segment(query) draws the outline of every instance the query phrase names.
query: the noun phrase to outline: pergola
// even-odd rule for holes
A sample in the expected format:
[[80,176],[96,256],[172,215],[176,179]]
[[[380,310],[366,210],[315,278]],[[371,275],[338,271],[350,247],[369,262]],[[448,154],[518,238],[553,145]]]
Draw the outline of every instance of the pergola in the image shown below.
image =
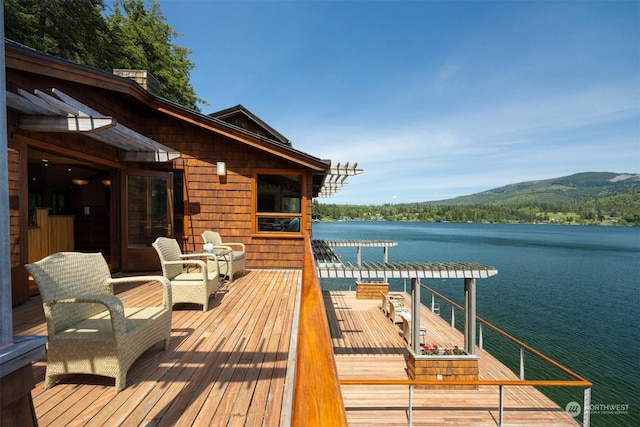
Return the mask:
[[49,93],[44,91],[36,90],[32,93],[18,88],[18,93],[6,92],[6,101],[8,106],[20,112],[17,125],[20,129],[32,131],[51,132],[65,132],[69,133],[80,132],[92,138],[122,150],[123,154],[122,160],[144,162],[166,162],[179,158],[182,154],[124,126],[113,117],[105,115],[95,110],[57,89],[53,87]]
[[[419,279],[442,279],[455,278],[464,279],[464,305],[465,309],[464,326],[464,348],[470,354],[476,354],[476,280],[490,277],[498,274],[498,270],[493,267],[477,263],[439,262],[401,263],[387,263],[387,248],[396,245],[389,241],[367,241],[335,241],[313,240],[312,247],[316,263],[316,269],[319,278],[351,278],[359,280],[396,278],[411,279],[412,313],[420,313],[420,290]],[[338,246],[366,247],[379,246],[384,248],[385,262],[379,263],[362,263],[359,258],[356,265],[350,263],[344,264],[331,248]],[[411,318],[412,326],[412,350],[418,355],[420,351],[420,316],[414,314]]]
[[350,166],[349,162],[342,164],[339,162],[336,164],[331,163],[327,171],[327,173],[324,177],[317,197],[330,197],[340,190],[344,186],[348,183],[346,181],[349,176],[360,175],[363,171],[363,169],[357,167],[357,162]]

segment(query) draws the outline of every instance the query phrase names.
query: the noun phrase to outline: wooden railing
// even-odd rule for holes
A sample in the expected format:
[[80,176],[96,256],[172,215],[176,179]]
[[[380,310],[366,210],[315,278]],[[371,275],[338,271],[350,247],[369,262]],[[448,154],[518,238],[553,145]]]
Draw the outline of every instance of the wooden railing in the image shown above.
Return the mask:
[[307,235],[305,239],[305,246],[300,305],[299,326],[297,333],[296,371],[294,389],[292,416],[292,426],[347,426],[346,414],[336,367],[324,303],[312,253],[310,239]]

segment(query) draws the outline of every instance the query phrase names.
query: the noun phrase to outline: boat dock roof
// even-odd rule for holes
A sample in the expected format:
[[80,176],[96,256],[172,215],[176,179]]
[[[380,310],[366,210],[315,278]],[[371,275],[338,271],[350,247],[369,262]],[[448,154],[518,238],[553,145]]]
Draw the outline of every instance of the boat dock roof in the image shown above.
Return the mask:
[[339,256],[333,251],[332,247],[355,247],[359,249],[363,247],[383,247],[386,251],[388,247],[396,246],[396,242],[383,240],[379,241],[356,240],[338,241],[312,240],[312,248],[314,255],[318,277],[323,278],[352,278],[365,280],[370,279],[403,278],[423,278],[427,279],[466,278],[478,279],[491,277],[498,274],[498,270],[494,267],[477,263],[461,262],[414,262],[408,263],[402,262],[386,263],[387,255],[385,251],[385,262],[378,263],[368,262],[362,262],[359,256],[356,264],[349,263],[345,264],[341,261]]

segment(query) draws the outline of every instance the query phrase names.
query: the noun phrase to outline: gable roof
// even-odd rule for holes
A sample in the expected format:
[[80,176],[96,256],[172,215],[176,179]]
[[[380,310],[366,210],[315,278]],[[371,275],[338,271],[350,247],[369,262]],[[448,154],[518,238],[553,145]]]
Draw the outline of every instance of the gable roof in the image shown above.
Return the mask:
[[241,104],[216,112],[208,114],[210,116],[251,131],[257,134],[265,136],[270,139],[276,140],[287,145],[292,146],[291,141],[285,137],[254,114]]

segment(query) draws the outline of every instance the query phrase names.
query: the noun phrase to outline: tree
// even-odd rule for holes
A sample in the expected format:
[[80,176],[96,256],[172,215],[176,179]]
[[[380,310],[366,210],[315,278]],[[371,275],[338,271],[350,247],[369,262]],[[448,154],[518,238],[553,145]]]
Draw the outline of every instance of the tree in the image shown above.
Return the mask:
[[117,0],[111,15],[106,15],[103,0],[5,0],[5,34],[7,38],[55,56],[110,72],[115,68],[144,69],[153,74],[161,84],[160,95],[169,100],[198,111],[197,103],[208,104],[203,100],[198,98],[189,82],[190,74],[195,65],[188,59],[191,49],[172,44],[180,34],[168,25],[156,0]]
[[104,5],[102,0],[5,0],[5,37],[24,44],[46,53],[65,59],[103,69],[108,65],[110,39],[105,21],[103,17]]
[[144,69],[150,72],[157,78],[161,85],[161,96],[182,105],[198,110],[197,103],[207,103],[196,95],[189,82],[190,73],[195,65],[187,58],[192,50],[172,44],[172,40],[181,35],[167,24],[158,2],[154,0],[149,0],[149,9],[145,8],[145,2],[141,0],[119,0],[116,4],[112,15],[107,18],[107,24],[111,32],[116,45],[120,47],[120,54],[113,58],[112,68],[135,68]]

